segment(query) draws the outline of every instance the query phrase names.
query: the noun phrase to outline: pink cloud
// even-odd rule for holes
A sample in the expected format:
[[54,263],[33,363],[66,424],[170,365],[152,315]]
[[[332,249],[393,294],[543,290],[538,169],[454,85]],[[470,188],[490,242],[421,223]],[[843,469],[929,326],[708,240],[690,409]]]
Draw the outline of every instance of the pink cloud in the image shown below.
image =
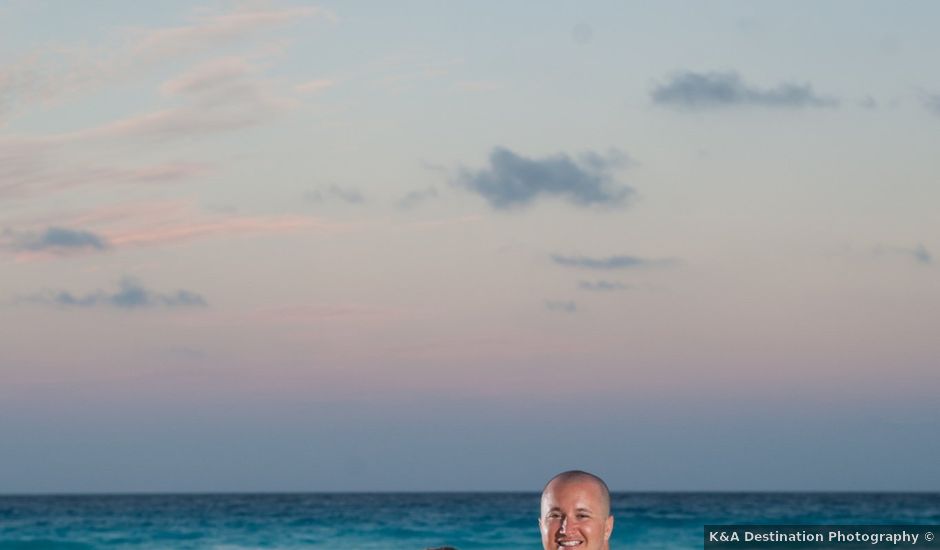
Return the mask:
[[178,76],[167,81],[161,86],[161,90],[168,95],[175,95],[196,94],[206,92],[241,79],[255,72],[255,67],[244,58],[236,57],[224,57],[201,64]]
[[189,24],[156,28],[128,28],[117,41],[112,36],[108,45],[92,46],[71,44],[39,48],[0,66],[0,125],[5,114],[30,104],[53,101],[66,96],[98,88],[150,69],[157,63],[183,55],[203,53],[236,42],[246,40],[259,33],[318,15],[331,21],[337,18],[327,10],[311,7],[257,8],[244,6],[225,12],[195,17]]
[[282,112],[296,105],[295,101],[278,92],[272,83],[257,76],[257,68],[243,58],[225,57],[199,65],[163,84],[163,92],[180,98],[183,102],[179,106],[128,117],[100,126],[61,136],[63,139],[73,141],[127,139],[165,139],[189,137],[238,129],[267,122]]
[[158,165],[151,165],[131,170],[126,179],[129,181],[141,182],[145,183],[150,182],[159,182],[176,181],[203,174],[210,170],[209,166],[205,164],[185,162],[177,163],[166,163]]
[[177,182],[203,174],[212,169],[207,163],[173,160],[139,166],[119,166],[112,164],[104,165],[85,154],[82,162],[69,159],[68,154],[73,147],[89,145],[80,141],[73,146],[60,136],[36,139],[9,138],[0,140],[0,197],[28,196],[37,192],[63,189],[83,185],[111,185],[127,183],[166,183]]
[[210,168],[204,164],[181,162],[166,162],[168,163],[131,168],[127,168],[111,166],[96,166],[76,167],[56,173],[48,173],[45,179],[47,184],[54,188],[64,188],[88,184],[109,185],[125,183],[166,183],[175,182],[206,173]]
[[272,216],[243,216],[235,214],[219,214],[207,213],[188,201],[174,200],[121,204],[95,209],[77,216],[69,216],[64,218],[68,225],[89,228],[103,235],[113,247],[150,246],[192,240],[198,238],[220,235],[294,232],[306,230],[336,231],[346,229],[346,225],[327,223],[312,217],[292,215]]
[[293,232],[308,229],[330,229],[328,225],[311,218],[299,216],[284,216],[280,217],[234,217],[194,222],[179,222],[165,224],[153,227],[105,232],[110,243],[115,247],[156,245],[191,240],[201,237],[247,233],[274,233]]
[[[273,234],[309,231],[332,232],[349,230],[351,226],[326,222],[312,217],[292,215],[272,216],[250,216],[206,213],[187,201],[155,201],[113,205],[94,209],[76,215],[54,214],[27,220],[12,221],[21,228],[20,233],[37,233],[48,227],[53,226],[92,232],[102,238],[108,245],[108,250],[136,247],[157,246],[185,242],[207,237],[255,234]],[[18,250],[14,256],[17,261],[48,259],[64,255],[53,251],[28,251]],[[0,235],[0,245],[9,249],[15,234]],[[101,250],[70,250],[68,255],[97,253]]]
[[436,79],[448,75],[454,68],[463,64],[463,60],[459,58],[443,61],[421,62],[416,64],[397,62],[391,63],[393,69],[381,78],[382,86],[392,92],[402,92],[419,82]]
[[316,93],[334,86],[336,82],[329,79],[319,79],[299,84],[294,87],[295,91],[307,94]]
[[[99,207],[77,214],[66,215],[66,214],[53,215],[52,219],[65,219],[70,225],[87,226],[106,226],[110,224],[118,224],[132,220],[141,220],[148,224],[161,219],[177,219],[192,214],[193,207],[190,202],[179,200],[159,200],[153,201],[115,204]],[[49,218],[38,220],[40,223],[49,223]]]
[[49,144],[34,140],[0,138],[0,196],[17,196],[27,194],[30,188],[37,182],[41,182],[48,165],[51,152]]
[[[0,139],[0,196],[26,196],[80,185],[97,184],[175,182],[194,177],[208,171],[207,163],[189,160],[165,160],[135,167],[135,156],[151,156],[154,140],[186,139],[234,131],[268,122],[300,103],[290,95],[295,92],[261,76],[261,68],[252,63],[249,57],[228,55],[199,64],[166,81],[160,89],[172,103],[75,131],[34,137],[14,136]],[[217,54],[230,44],[242,43],[273,29],[316,17],[336,20],[330,11],[307,6],[274,7],[269,5],[250,4],[219,11],[197,13],[183,24],[153,28],[126,28],[119,36],[105,36],[101,45],[54,45],[36,49],[0,67],[0,121],[33,104],[59,100],[141,74],[166,60],[185,61],[199,54]],[[115,165],[114,146],[122,147],[121,165]]]
[[261,123],[266,114],[264,109],[260,111],[253,111],[249,108],[227,110],[220,106],[206,111],[191,107],[168,109],[125,118],[103,126],[85,131],[75,137],[119,139],[124,138],[147,138],[168,139],[235,130]]
[[457,87],[465,91],[472,92],[489,92],[498,90],[503,87],[500,83],[492,81],[461,81],[456,83]]
[[329,11],[313,7],[297,7],[277,9],[253,9],[249,7],[243,7],[227,13],[198,17],[191,24],[155,29],[130,29],[134,44],[132,57],[159,58],[204,50],[237,40],[246,38],[255,33],[306,18],[319,15],[335,21],[335,16]]
[[[297,104],[294,100],[278,92],[273,84],[257,76],[258,70],[244,58],[226,57],[201,64],[166,82],[162,87],[165,93],[179,98],[180,105],[126,117],[100,125],[76,131],[29,138],[23,137],[8,137],[0,142],[0,195],[26,195],[40,191],[93,183],[178,181],[204,173],[208,168],[205,163],[186,161],[168,161],[150,166],[128,167],[114,166],[113,155],[107,153],[112,146],[119,145],[126,151],[152,152],[152,141],[195,137],[235,130],[268,122]],[[125,163],[134,157],[125,155]]]

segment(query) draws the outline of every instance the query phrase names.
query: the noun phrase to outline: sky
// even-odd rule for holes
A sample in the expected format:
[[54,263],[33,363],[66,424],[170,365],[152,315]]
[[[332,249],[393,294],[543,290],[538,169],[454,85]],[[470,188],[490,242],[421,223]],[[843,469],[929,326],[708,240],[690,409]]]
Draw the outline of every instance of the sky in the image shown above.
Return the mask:
[[518,2],[67,2],[10,0],[0,8],[0,493],[275,491],[537,491],[551,475],[572,467],[597,472],[616,490],[938,491],[940,442],[940,215],[940,73],[934,70],[940,5],[933,2]]

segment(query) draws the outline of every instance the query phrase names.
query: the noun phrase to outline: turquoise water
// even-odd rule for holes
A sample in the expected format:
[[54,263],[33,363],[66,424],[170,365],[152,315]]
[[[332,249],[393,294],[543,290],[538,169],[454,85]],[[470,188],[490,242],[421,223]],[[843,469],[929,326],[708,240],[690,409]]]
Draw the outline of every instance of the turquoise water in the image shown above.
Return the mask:
[[[164,549],[332,548],[400,550],[450,545],[460,549],[541,549],[537,525],[539,495],[526,493],[429,493],[399,494],[363,494],[58,496],[0,496],[0,550],[22,549],[35,550],[58,548],[65,550],[118,549]],[[613,495],[612,510],[616,520],[612,548],[702,549],[702,525],[728,523],[901,523],[940,524],[940,494],[796,494],[634,493]]]

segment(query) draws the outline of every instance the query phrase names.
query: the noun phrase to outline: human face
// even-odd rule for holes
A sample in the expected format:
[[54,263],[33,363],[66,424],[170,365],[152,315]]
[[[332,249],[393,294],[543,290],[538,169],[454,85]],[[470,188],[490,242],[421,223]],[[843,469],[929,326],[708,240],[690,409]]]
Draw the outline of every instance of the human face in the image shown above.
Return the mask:
[[588,480],[570,480],[550,483],[542,495],[540,525],[543,546],[544,550],[565,550],[573,548],[580,550],[604,550],[609,548],[608,542],[613,526],[613,519],[603,501],[600,487],[595,483]]

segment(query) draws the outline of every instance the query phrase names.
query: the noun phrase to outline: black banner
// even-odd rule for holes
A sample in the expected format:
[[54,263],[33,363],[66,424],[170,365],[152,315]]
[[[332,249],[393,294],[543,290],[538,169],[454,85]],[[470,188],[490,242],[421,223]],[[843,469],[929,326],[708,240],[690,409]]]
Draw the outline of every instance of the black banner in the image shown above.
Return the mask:
[[704,525],[704,550],[728,550],[813,549],[817,550],[832,549],[845,550],[871,548],[897,548],[940,549],[940,541],[935,540],[940,531],[940,525]]

